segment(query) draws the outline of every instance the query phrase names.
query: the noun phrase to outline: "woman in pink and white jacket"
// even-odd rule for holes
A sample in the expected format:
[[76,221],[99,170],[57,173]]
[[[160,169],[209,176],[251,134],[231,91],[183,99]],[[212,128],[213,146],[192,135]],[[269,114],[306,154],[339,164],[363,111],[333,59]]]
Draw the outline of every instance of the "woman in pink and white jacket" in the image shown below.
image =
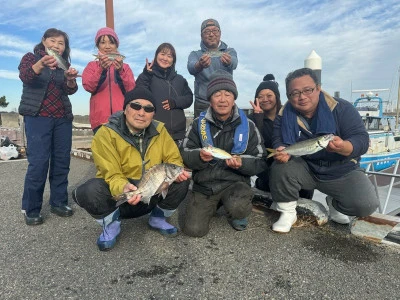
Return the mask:
[[113,29],[105,27],[98,30],[95,39],[95,43],[98,50],[97,60],[89,62],[82,74],[82,81],[84,89],[91,93],[90,104],[90,119],[91,127],[94,133],[104,124],[108,122],[109,116],[118,111],[123,110],[124,94],[135,87],[135,81],[133,73],[129,65],[123,62],[123,56],[117,56],[118,52],[119,40],[117,35]]

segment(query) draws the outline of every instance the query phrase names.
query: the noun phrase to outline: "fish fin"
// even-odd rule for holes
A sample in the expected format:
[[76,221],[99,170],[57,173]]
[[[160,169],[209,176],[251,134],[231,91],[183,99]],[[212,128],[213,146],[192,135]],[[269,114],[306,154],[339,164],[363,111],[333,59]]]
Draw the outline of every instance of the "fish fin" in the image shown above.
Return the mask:
[[161,196],[162,195],[164,199],[166,195],[168,190],[169,186],[168,182],[166,182],[164,181],[159,187],[156,192],[155,194],[160,194],[161,192]]
[[275,149],[267,148],[265,149],[269,152],[271,153],[266,157],[269,158],[275,155],[277,152]]
[[146,204],[149,204],[151,199],[151,196],[146,196],[148,197],[142,197],[140,201]]

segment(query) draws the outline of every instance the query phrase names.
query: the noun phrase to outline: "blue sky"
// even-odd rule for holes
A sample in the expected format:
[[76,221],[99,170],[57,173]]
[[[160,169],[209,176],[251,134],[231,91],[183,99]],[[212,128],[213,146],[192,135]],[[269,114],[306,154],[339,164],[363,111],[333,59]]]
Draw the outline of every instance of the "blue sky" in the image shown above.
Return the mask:
[[[159,1],[153,0],[114,0],[115,29],[120,39],[119,51],[127,57],[126,61],[131,67],[136,78],[142,71],[146,57],[152,60],[156,49],[162,42],[171,42],[177,50],[177,71],[187,79],[192,89],[194,78],[188,72],[186,66],[190,51],[199,49],[200,37],[200,25],[203,20],[212,17],[220,22],[222,34],[221,39],[238,52],[239,64],[233,75],[239,91],[237,103],[241,107],[249,107],[249,100],[253,99],[255,90],[265,74],[272,72],[279,83],[283,102],[285,102],[284,79],[290,71],[303,67],[305,59],[314,49],[322,59],[322,88],[332,94],[339,90],[342,98],[354,101],[358,94],[351,94],[351,89],[392,89],[380,95],[396,105],[400,57],[400,2],[396,0],[375,1],[361,0],[343,0],[331,1],[311,0],[307,1],[217,0],[190,1],[184,0]],[[34,45],[39,42],[45,30],[52,26],[67,32],[70,36],[72,65],[81,72],[96,52],[94,37],[97,30],[105,25],[105,5],[103,0],[66,0],[52,1],[44,0],[12,1],[0,0],[0,96],[5,96],[10,103],[6,110],[13,111],[18,108],[22,87],[18,74],[19,61],[25,53],[32,52]],[[79,91],[71,99],[74,114],[88,114],[90,94],[85,91],[78,79]]]

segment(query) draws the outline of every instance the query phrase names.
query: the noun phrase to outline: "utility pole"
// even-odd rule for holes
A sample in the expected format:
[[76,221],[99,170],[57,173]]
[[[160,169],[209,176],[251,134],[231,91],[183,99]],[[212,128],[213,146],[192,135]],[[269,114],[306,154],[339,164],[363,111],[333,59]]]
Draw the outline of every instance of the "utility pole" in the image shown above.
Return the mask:
[[106,26],[110,28],[114,29],[114,21],[113,4],[113,0],[105,0],[105,4],[106,18]]

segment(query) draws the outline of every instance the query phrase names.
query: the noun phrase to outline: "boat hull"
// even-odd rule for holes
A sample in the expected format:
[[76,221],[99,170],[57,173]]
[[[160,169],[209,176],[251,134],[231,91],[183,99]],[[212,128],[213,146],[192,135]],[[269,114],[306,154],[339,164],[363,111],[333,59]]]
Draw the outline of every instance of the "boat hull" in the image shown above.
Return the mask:
[[[372,161],[377,161],[372,163],[375,171],[380,171],[391,167],[395,165],[396,161],[396,159],[400,159],[400,149],[396,149],[396,151],[392,151],[383,153],[373,154],[366,154],[361,157],[360,163],[361,167],[366,169],[368,166]],[[372,170],[372,168],[369,169]]]

